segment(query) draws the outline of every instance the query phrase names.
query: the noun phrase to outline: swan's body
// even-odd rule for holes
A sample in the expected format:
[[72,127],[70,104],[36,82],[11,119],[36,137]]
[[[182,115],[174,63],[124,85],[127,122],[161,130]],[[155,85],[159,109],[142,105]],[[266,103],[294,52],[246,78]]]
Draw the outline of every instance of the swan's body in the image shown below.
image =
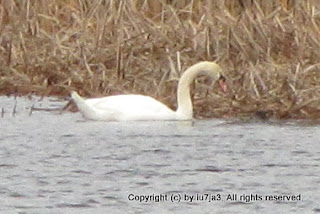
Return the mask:
[[[120,95],[89,99],[83,99],[78,93],[73,91],[71,94],[72,98],[85,118],[95,120],[119,121],[134,120],[188,120],[192,119],[193,111],[190,93],[190,85],[191,83],[199,73],[203,72],[209,75],[215,80],[222,80],[222,84],[224,83],[224,79],[221,74],[221,67],[214,63],[205,61],[196,64],[187,69],[179,80],[178,89],[178,108],[175,112],[162,103],[151,97],[142,95]],[[222,89],[226,91],[226,86],[221,84]]]

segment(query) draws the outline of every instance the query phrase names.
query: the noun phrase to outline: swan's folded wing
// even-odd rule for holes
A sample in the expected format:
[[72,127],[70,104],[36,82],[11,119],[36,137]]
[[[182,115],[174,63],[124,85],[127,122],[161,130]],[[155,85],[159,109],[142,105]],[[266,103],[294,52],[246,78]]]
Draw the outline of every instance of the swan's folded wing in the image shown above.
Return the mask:
[[110,113],[116,117],[116,120],[170,120],[175,119],[175,112],[162,103],[151,97],[140,95],[119,95],[117,96],[111,96],[102,98],[89,99],[85,101],[90,105],[91,105],[96,109],[101,112],[102,110],[106,114]]

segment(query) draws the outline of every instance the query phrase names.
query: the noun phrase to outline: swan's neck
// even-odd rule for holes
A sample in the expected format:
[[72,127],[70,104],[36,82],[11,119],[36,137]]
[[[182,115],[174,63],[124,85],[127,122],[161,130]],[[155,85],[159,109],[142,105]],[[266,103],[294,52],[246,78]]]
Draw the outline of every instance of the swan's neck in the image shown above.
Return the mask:
[[204,61],[196,64],[188,68],[183,74],[180,79],[178,84],[177,97],[178,106],[177,111],[177,117],[179,117],[179,119],[192,119],[193,115],[193,108],[190,93],[190,85],[199,73],[204,73],[210,76],[211,77],[215,80],[220,76],[219,72],[220,68],[216,63]]
[[190,86],[193,81],[201,70],[198,69],[200,68],[196,66],[192,66],[184,72],[180,79],[178,84],[177,95],[177,101],[178,105],[177,112],[178,117],[186,119],[192,119],[193,115],[193,109],[192,102],[190,94]]

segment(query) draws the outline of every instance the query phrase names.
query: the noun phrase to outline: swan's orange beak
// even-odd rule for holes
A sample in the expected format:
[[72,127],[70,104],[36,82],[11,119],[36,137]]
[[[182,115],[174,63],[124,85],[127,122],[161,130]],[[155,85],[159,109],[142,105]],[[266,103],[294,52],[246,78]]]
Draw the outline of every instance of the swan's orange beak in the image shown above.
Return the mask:
[[226,93],[227,92],[227,88],[226,79],[225,77],[221,75],[218,81],[220,87],[223,92]]

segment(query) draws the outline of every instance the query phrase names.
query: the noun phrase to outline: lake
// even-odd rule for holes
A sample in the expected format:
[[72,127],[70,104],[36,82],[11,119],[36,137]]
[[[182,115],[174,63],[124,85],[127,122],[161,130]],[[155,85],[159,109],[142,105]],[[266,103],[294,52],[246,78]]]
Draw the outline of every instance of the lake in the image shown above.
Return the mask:
[[242,122],[235,120],[196,120],[192,122],[163,121],[117,122],[85,121],[79,113],[52,111],[40,111],[36,108],[60,108],[67,103],[53,98],[45,98],[41,100],[35,96],[30,100],[26,98],[0,97],[0,131],[0,213],[150,213],[280,213],[320,213],[320,124],[315,122],[297,121]]

